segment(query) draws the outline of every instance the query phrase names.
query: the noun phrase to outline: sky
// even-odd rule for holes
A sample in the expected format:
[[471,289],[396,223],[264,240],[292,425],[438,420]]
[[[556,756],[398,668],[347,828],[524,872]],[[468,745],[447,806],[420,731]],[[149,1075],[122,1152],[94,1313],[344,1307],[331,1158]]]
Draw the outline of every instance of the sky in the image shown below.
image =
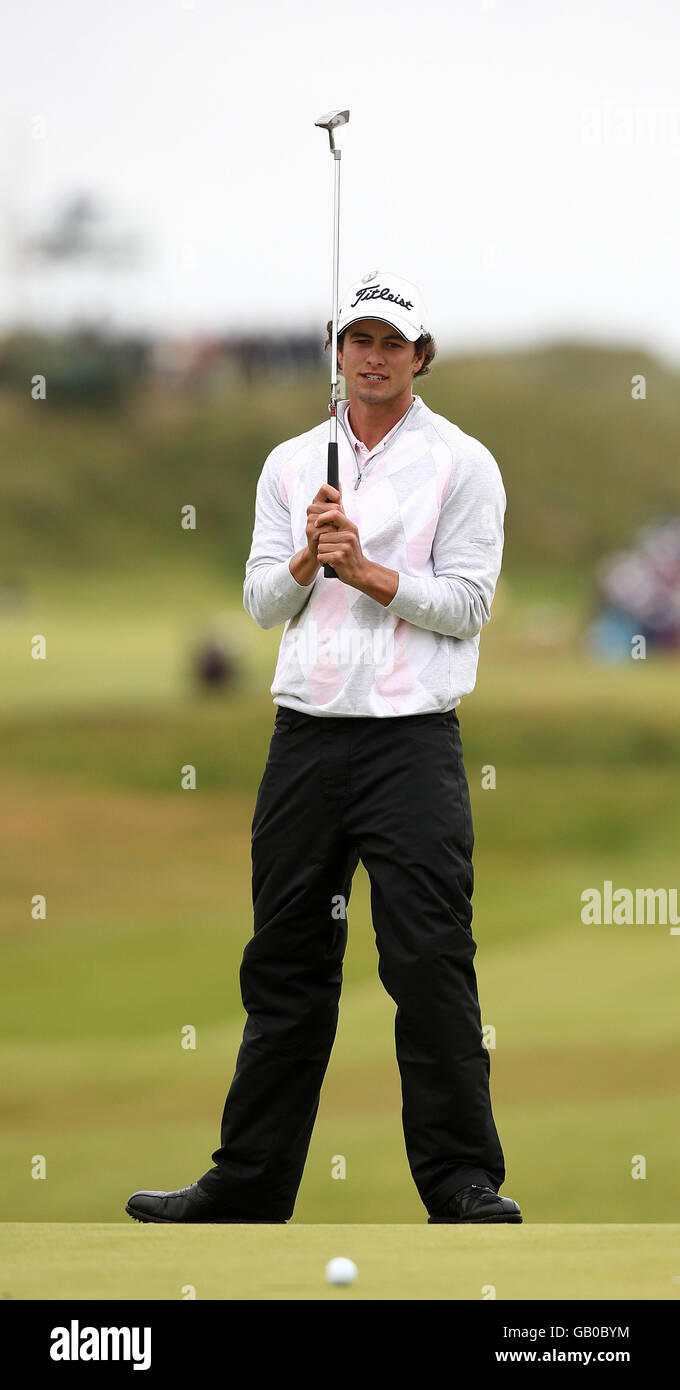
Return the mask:
[[[352,0],[337,6],[310,0],[235,5],[228,0],[16,0],[4,11],[0,76],[0,330],[20,321],[54,325],[89,317],[120,331],[182,334],[265,330],[321,331],[331,314],[334,167],[327,136],[313,122],[332,108],[350,108],[350,122],[341,131],[340,290],[376,269],[392,271],[419,285],[438,346],[451,351],[488,350],[573,337],[637,344],[672,362],[680,362],[679,282],[680,8],[673,0],[573,0],[566,6],[542,0],[396,0],[372,6]],[[98,200],[114,225],[137,233],[145,252],[135,267],[40,270],[16,259],[20,242],[49,228],[68,199],[86,194]]]

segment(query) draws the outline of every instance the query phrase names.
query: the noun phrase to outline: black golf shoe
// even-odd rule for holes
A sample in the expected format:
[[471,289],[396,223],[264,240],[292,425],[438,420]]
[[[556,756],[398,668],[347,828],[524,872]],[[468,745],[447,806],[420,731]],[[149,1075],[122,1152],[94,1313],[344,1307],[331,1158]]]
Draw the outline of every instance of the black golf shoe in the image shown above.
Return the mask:
[[518,1203],[512,1199],[500,1196],[490,1187],[472,1184],[457,1192],[446,1204],[443,1209],[429,1216],[427,1224],[498,1223],[522,1223],[522,1215]]
[[141,1222],[161,1223],[268,1224],[286,1224],[282,1219],[243,1215],[229,1210],[196,1183],[175,1191],[140,1190],[131,1195],[125,1207],[126,1212],[134,1219]]

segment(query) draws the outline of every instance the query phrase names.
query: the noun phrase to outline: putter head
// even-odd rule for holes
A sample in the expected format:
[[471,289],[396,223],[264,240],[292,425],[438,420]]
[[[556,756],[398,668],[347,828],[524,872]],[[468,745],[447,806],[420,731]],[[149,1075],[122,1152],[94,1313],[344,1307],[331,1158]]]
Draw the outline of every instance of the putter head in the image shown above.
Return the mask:
[[349,110],[335,110],[326,113],[316,120],[315,126],[328,130],[331,151],[335,151],[335,147],[332,133],[335,128],[348,122],[350,113]]

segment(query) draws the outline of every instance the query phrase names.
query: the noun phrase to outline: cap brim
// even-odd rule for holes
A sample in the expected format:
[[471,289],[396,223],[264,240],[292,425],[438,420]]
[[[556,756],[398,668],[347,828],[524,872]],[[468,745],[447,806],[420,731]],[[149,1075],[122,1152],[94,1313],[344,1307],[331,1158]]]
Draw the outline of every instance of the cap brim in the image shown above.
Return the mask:
[[352,323],[372,319],[385,323],[396,329],[400,335],[410,342],[416,342],[423,330],[414,328],[410,323],[404,324],[399,322],[394,318],[389,318],[373,313],[362,312],[352,315],[346,319],[338,322],[338,334],[346,330]]

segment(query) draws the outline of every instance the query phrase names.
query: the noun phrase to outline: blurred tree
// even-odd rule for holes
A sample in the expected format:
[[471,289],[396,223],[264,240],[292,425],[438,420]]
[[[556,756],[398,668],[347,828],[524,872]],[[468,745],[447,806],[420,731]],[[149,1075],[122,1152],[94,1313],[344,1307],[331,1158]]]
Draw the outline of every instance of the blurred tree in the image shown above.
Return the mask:
[[53,225],[40,235],[26,238],[23,247],[29,258],[38,263],[50,263],[67,261],[96,263],[110,269],[136,266],[144,256],[143,244],[138,234],[118,224],[102,203],[85,193],[70,198],[56,215]]

